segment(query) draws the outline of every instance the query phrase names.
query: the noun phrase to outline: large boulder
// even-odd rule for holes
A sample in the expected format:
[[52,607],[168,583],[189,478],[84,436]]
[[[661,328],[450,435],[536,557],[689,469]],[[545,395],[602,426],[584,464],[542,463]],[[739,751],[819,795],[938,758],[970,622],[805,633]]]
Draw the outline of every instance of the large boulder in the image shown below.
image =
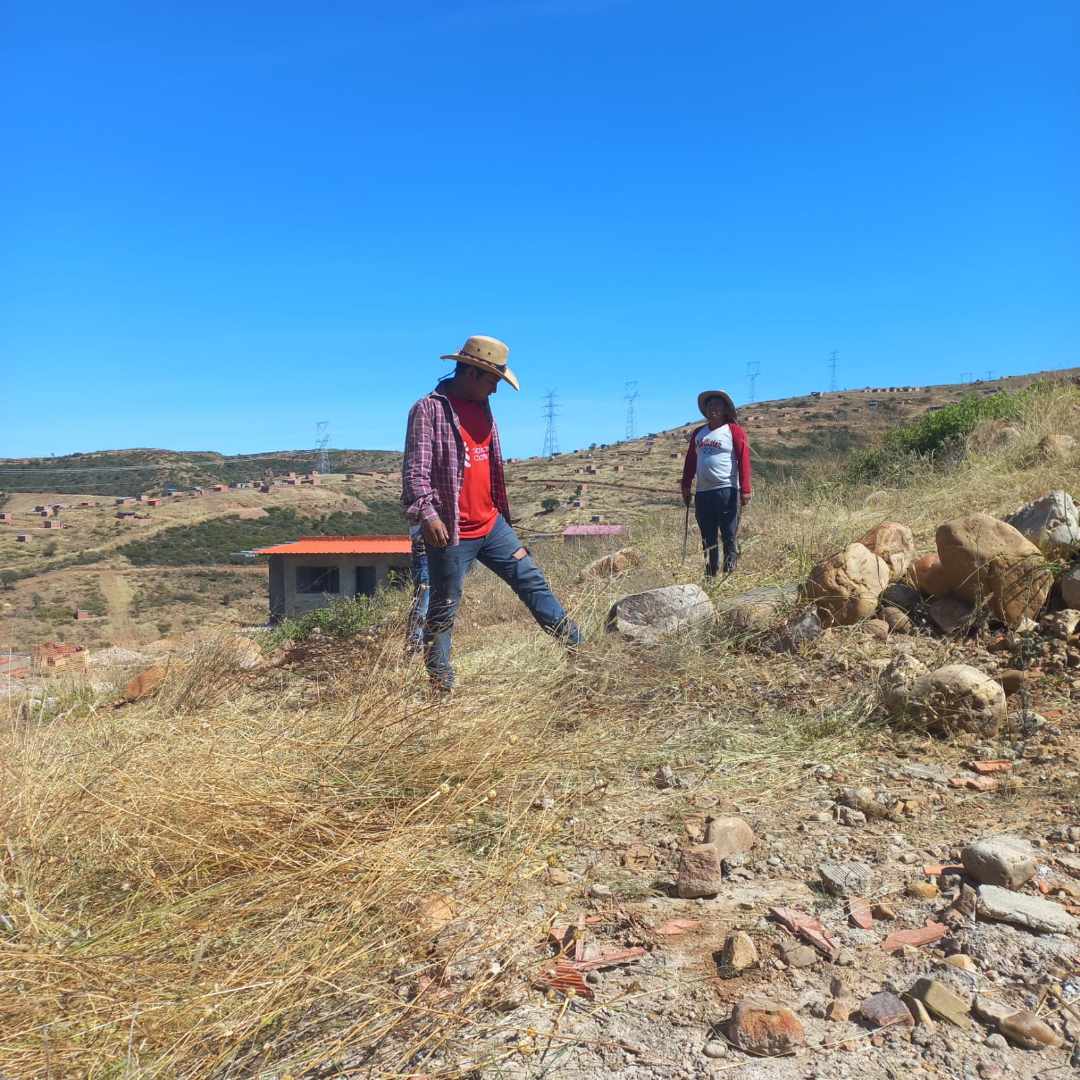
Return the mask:
[[904,713],[912,723],[933,734],[949,735],[959,731],[970,732],[983,737],[993,737],[1006,718],[1006,698],[1001,684],[976,668],[963,664],[949,664],[919,677],[913,682],[908,693]]
[[1049,558],[1067,557],[1080,551],[1080,512],[1071,496],[1062,489],[1048,493],[1027,504],[1004,520],[1010,524]]
[[924,555],[915,559],[908,572],[908,580],[922,595],[929,596],[943,595],[949,591],[949,583],[942,566],[940,559],[936,553]]
[[807,598],[816,602],[823,625],[851,625],[874,614],[881,594],[890,581],[890,569],[887,563],[861,543],[852,543],[843,550],[817,564],[812,570],[803,590]]
[[607,619],[607,630],[615,631],[627,638],[644,643],[655,643],[664,636],[712,621],[715,617],[715,610],[709,596],[696,583],[662,587],[623,597],[612,606]]
[[859,541],[869,550],[881,558],[889,567],[890,579],[895,582],[904,576],[915,557],[915,546],[912,532],[908,526],[894,522],[883,522],[867,532]]
[[974,604],[987,603],[994,615],[1011,627],[1016,627],[1025,618],[1033,618],[1042,609],[1053,583],[1053,575],[1042,553],[1012,526],[987,514],[977,513],[944,523],[937,529],[935,538],[943,574],[951,591]]

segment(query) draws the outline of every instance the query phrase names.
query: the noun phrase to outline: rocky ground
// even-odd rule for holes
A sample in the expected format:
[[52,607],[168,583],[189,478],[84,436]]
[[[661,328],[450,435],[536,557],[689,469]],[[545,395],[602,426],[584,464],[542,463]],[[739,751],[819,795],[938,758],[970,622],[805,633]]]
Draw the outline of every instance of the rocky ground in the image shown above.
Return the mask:
[[[793,642],[791,626],[805,625],[805,609],[777,633],[774,617],[791,590],[758,590],[728,603],[727,619],[747,633],[746,646],[803,667],[788,691],[805,706],[807,688],[827,698],[840,685],[862,680],[876,698],[881,728],[875,743],[840,766],[803,760],[798,790],[734,800],[704,765],[679,759],[578,800],[536,889],[534,916],[549,928],[545,938],[524,944],[513,959],[461,949],[462,921],[450,917],[434,948],[437,974],[403,982],[403,992],[436,1008],[441,988],[462,979],[493,978],[495,1008],[505,1016],[483,1039],[413,1061],[419,1075],[455,1066],[485,1076],[817,1077],[1060,1077],[1080,1068],[1080,623],[1045,570],[1038,548],[998,521],[1025,567],[1025,588],[1008,590],[998,618],[942,587],[939,594],[963,606],[964,617],[943,628],[932,597],[910,584],[915,551],[902,526],[883,527],[833,559],[826,603],[817,605],[811,631]],[[693,586],[675,586],[621,602],[612,616],[619,632],[649,644],[651,625],[669,629],[677,608],[693,623],[702,603]],[[882,570],[868,603],[857,568],[878,559]],[[965,528],[952,521],[937,535],[947,571],[948,547]],[[965,520],[986,545],[985,521]],[[534,812],[552,812],[556,802],[539,800]]]

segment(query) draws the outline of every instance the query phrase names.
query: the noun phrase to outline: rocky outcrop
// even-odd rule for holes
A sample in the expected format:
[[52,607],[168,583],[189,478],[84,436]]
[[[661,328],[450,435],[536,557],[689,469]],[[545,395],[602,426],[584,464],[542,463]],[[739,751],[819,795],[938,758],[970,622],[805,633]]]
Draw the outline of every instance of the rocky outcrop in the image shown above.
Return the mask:
[[623,573],[639,565],[641,561],[641,555],[633,548],[624,548],[612,553],[601,556],[588,564],[583,568],[578,577],[579,584],[591,578],[609,578]]
[[987,604],[995,616],[1012,628],[1024,618],[1034,618],[1045,603],[1053,582],[1052,574],[1040,550],[1010,525],[987,514],[974,514],[944,523],[937,530],[935,537],[943,575],[950,591],[976,605]]
[[876,610],[880,595],[890,582],[890,569],[887,563],[861,543],[852,543],[840,552],[818,563],[813,569],[803,590],[807,599],[815,601],[824,625],[851,625],[872,615]]
[[1073,436],[1062,434],[1047,434],[1042,437],[1036,446],[1036,455],[1038,459],[1047,462],[1055,462],[1067,460],[1076,451],[1077,441]]

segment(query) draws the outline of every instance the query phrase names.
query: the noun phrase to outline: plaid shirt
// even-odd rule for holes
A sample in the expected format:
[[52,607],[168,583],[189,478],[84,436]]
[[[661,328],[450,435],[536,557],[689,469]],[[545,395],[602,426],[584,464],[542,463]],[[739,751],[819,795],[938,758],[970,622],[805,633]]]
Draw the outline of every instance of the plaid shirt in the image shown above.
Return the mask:
[[[410,522],[422,522],[439,517],[448,528],[450,545],[459,543],[459,499],[463,481],[465,446],[460,430],[460,422],[447,396],[437,389],[415,403],[409,412],[402,470],[402,502]],[[493,503],[509,523],[510,514],[506,491],[503,462],[497,427],[492,416],[492,430],[490,460]]]

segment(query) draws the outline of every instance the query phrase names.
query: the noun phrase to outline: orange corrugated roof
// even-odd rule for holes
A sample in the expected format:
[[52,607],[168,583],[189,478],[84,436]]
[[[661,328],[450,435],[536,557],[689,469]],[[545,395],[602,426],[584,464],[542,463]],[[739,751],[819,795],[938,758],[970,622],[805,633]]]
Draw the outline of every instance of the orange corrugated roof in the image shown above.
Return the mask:
[[408,535],[400,536],[343,536],[331,537],[323,536],[305,537],[295,541],[256,550],[255,554],[270,555],[409,555],[411,551],[411,542]]

